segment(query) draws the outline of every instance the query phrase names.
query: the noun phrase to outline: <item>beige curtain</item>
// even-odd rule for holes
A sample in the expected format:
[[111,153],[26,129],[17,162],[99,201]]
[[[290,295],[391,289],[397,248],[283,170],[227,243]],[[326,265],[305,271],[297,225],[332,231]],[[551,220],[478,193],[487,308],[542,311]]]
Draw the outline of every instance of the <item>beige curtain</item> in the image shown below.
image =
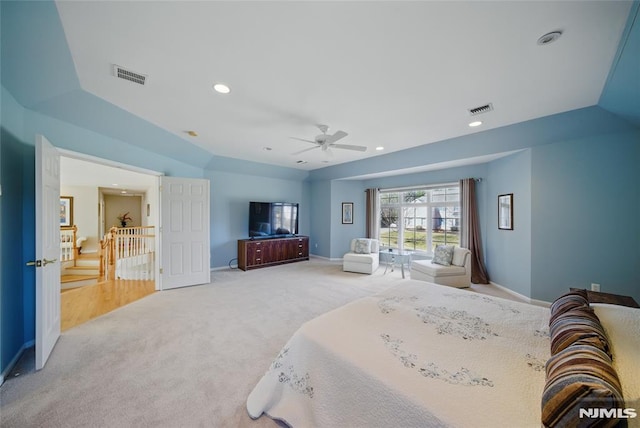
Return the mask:
[[475,186],[476,182],[474,178],[468,178],[460,181],[461,199],[461,232],[460,243],[461,247],[468,248],[471,252],[471,282],[478,284],[489,284],[489,277],[483,262],[484,258],[483,256],[478,214]]
[[366,197],[366,237],[371,238],[378,239],[379,209],[378,201],[379,199],[379,189],[375,188],[365,189]]

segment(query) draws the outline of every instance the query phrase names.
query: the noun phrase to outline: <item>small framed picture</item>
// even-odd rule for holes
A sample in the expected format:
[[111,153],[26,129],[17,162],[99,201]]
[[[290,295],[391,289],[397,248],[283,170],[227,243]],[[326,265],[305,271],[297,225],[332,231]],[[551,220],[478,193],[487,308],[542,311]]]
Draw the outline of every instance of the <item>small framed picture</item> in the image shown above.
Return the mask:
[[513,230],[513,193],[508,194],[498,195],[498,229],[503,230]]
[[73,197],[69,196],[60,196],[60,226],[62,227],[73,226]]
[[342,224],[353,224],[353,203],[351,202],[343,202],[342,205]]

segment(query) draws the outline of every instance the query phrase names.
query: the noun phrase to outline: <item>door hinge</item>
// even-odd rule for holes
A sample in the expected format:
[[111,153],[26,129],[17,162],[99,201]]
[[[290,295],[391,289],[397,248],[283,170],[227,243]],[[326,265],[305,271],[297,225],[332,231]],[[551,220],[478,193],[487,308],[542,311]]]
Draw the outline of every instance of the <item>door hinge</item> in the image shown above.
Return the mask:
[[163,274],[163,268],[160,268],[159,272],[161,273],[159,274]]

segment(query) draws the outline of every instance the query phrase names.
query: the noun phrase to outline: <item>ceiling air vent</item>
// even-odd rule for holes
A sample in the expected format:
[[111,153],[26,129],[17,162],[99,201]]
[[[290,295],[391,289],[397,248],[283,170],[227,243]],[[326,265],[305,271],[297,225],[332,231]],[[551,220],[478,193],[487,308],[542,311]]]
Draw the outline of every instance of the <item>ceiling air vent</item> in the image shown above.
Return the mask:
[[493,111],[493,107],[492,103],[488,103],[488,104],[481,106],[469,109],[468,111],[470,112],[471,116],[475,116],[480,114],[487,113],[491,111]]
[[113,66],[114,75],[119,78],[123,79],[142,85],[144,85],[148,76],[129,70],[117,65]]

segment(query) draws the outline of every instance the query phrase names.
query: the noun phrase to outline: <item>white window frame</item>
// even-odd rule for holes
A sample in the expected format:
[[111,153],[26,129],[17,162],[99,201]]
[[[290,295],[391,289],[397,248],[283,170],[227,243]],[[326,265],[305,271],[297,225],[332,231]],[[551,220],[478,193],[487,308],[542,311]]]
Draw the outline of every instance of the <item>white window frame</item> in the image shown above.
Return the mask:
[[[454,212],[460,213],[460,187],[459,183],[441,183],[443,184],[408,187],[404,188],[381,189],[379,193],[379,200],[380,220],[378,223],[378,236],[382,237],[381,223],[383,210],[393,208],[397,209],[398,214],[397,225],[398,236],[397,241],[397,249],[404,250],[405,234],[405,216],[407,212],[406,208],[425,208],[426,213],[425,240],[426,250],[409,248],[408,250],[420,254],[428,256],[433,256],[433,222],[430,214],[433,207],[439,207],[452,208]],[[432,201],[432,191],[440,189],[446,189],[454,187],[458,189],[458,199],[454,201],[436,201]],[[425,191],[427,197],[425,201],[421,202],[405,202],[403,194],[407,192],[414,192],[417,191]],[[383,203],[384,194],[399,193],[400,195],[398,203]],[[386,246],[386,242],[381,240],[381,244]],[[459,233],[458,240],[454,245],[459,245]],[[462,225],[458,224],[458,232]],[[461,223],[461,218],[458,214],[458,218]],[[452,242],[444,242],[450,244]]]

